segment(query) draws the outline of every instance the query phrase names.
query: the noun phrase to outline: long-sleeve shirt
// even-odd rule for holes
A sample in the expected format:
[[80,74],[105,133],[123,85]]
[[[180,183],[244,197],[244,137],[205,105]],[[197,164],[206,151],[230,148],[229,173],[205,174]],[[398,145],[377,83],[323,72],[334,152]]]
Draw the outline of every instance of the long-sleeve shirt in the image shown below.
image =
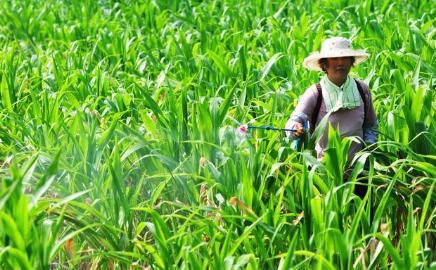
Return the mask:
[[[368,85],[362,81],[358,80],[363,90],[365,96],[367,108],[365,126],[363,125],[365,118],[364,106],[363,101],[360,106],[352,109],[341,109],[330,114],[328,122],[335,128],[339,128],[342,137],[357,136],[367,143],[376,143],[378,132],[376,115],[374,109],[370,91]],[[318,97],[318,92],[315,84],[307,89],[301,97],[296,108],[289,119],[286,125],[288,127],[293,120],[303,124],[306,121],[311,121]],[[321,159],[327,146],[328,138],[328,129],[327,127],[321,138],[315,147],[318,159]],[[323,99],[322,101],[316,123],[310,123],[310,128],[315,129],[318,124],[327,113],[326,106]],[[349,152],[348,158],[349,162],[362,147],[362,144],[356,142],[352,142]]]

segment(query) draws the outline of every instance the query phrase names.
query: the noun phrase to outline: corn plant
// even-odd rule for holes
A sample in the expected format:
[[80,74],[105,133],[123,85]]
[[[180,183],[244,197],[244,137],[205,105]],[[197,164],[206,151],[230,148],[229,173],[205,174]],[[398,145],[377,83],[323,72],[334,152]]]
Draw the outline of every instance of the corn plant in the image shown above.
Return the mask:
[[[0,269],[432,269],[436,268],[435,205],[436,154],[435,89],[435,6],[434,1],[371,0],[315,1],[149,1],[74,0],[64,1],[13,0],[0,2],[0,217]],[[248,124],[283,127],[304,89],[319,80],[319,74],[305,70],[300,63],[328,37],[337,35],[349,37],[356,48],[365,48],[371,56],[366,62],[352,69],[352,76],[361,78],[370,86],[380,130],[378,143],[365,147],[350,161],[347,155],[349,147],[357,138],[343,137],[325,121],[295,151],[283,133],[265,130],[247,131],[238,127]],[[314,146],[323,133],[328,133],[328,147],[322,160],[315,159]],[[367,184],[368,193],[360,198],[354,192],[356,185]]]

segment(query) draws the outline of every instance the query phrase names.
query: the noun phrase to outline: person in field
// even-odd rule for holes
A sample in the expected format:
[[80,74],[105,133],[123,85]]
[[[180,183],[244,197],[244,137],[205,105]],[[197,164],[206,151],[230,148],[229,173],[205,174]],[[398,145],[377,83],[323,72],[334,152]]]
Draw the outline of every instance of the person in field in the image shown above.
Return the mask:
[[[310,70],[325,72],[319,82],[310,86],[301,97],[295,109],[286,124],[286,129],[295,129],[298,131],[286,135],[295,138],[300,136],[306,131],[304,127],[310,127],[310,132],[312,132],[327,113],[330,112],[328,120],[333,127],[339,129],[342,137],[349,136],[356,136],[368,145],[376,142],[378,133],[376,115],[374,109],[370,91],[368,85],[361,80],[353,78],[349,75],[350,69],[366,60],[369,56],[365,51],[352,49],[350,40],[342,37],[333,37],[327,39],[322,43],[321,50],[312,54],[304,59],[303,66]],[[320,140],[315,147],[318,159],[322,159],[325,150],[327,146],[328,137],[327,139],[328,129],[326,129]],[[362,143],[353,142],[349,150],[348,161],[351,161],[355,154],[363,147]],[[362,191],[366,194],[366,188]]]

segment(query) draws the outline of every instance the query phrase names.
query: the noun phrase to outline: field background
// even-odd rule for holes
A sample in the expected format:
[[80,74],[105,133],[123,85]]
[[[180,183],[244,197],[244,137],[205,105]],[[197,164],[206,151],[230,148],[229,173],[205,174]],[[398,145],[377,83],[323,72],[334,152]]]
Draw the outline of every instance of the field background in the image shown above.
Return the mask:
[[[436,175],[435,2],[423,0],[337,1],[195,1],[13,0],[0,2],[0,269],[352,269],[436,269],[436,194],[434,190]],[[320,73],[304,70],[301,62],[309,53],[318,49],[325,38],[338,35],[350,37],[355,48],[366,49],[371,58],[352,70],[352,75],[363,79],[370,85],[379,122],[379,143],[358,154],[350,182],[344,184],[343,175],[350,139],[341,139],[335,131],[330,131],[329,150],[322,164],[313,157],[313,139],[300,151],[291,150],[283,133],[268,131],[238,133],[238,125],[249,123],[283,127],[300,94],[319,79]],[[358,178],[368,178],[371,192],[362,200],[351,193]],[[371,207],[375,216],[370,223]]]

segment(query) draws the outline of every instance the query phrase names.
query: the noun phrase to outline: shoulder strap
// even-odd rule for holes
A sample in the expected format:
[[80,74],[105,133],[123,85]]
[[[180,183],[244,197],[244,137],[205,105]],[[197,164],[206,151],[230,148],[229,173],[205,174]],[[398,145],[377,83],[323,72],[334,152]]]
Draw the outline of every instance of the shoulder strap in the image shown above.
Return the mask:
[[319,113],[321,105],[322,99],[322,91],[320,83],[318,83],[317,82],[316,87],[318,94],[316,103],[312,116],[310,124],[310,133],[313,133],[315,126]]
[[364,121],[363,126],[365,126],[366,119],[367,113],[367,105],[365,95],[362,87],[360,83],[355,79],[355,80],[357,87],[358,90],[360,95],[363,102],[364,108]]

